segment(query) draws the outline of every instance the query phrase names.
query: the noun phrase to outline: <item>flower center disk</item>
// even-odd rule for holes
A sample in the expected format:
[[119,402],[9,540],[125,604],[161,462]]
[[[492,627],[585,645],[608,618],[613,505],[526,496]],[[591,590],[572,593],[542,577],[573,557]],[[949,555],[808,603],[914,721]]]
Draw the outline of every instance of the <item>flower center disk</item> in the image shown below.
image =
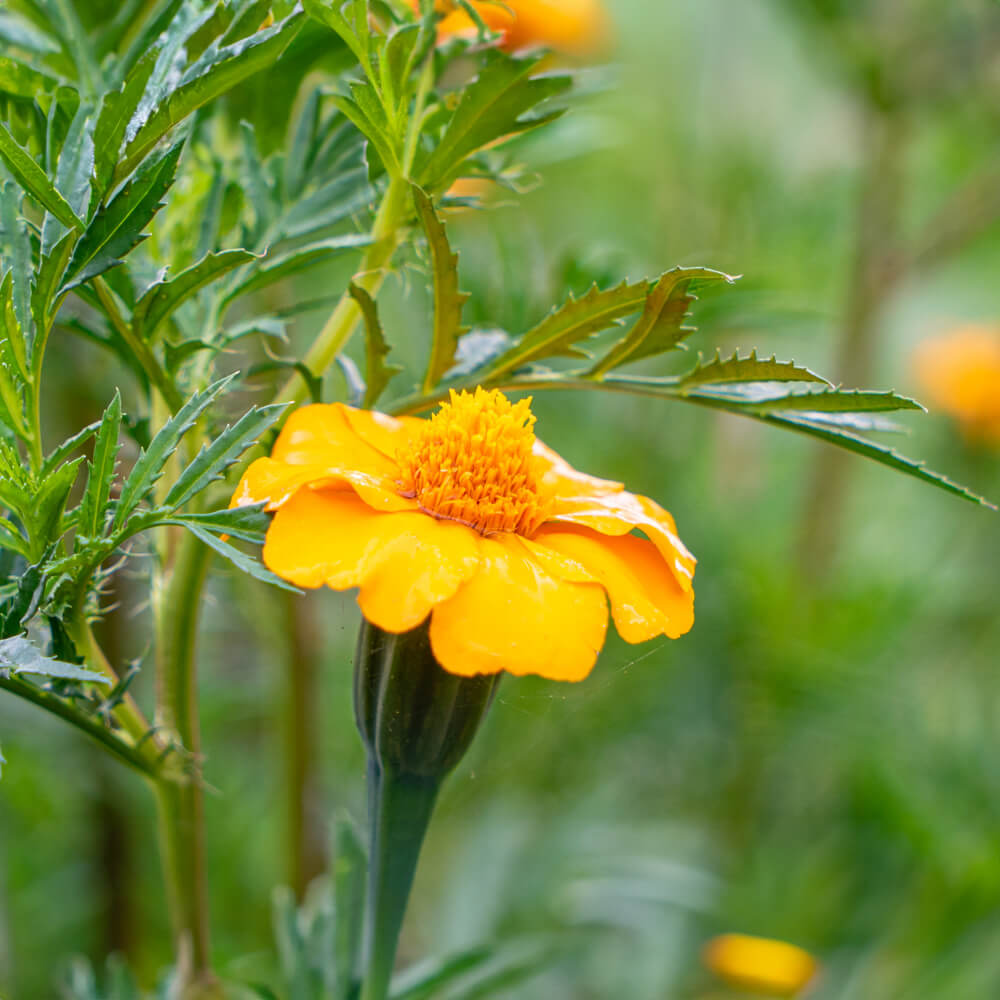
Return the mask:
[[451,398],[426,423],[408,451],[398,456],[402,474],[402,493],[417,499],[422,509],[436,518],[460,521],[484,534],[507,531],[530,536],[545,519],[536,460],[533,455],[535,418],[530,409],[530,398],[512,404],[500,391],[479,388],[473,393],[451,391]]

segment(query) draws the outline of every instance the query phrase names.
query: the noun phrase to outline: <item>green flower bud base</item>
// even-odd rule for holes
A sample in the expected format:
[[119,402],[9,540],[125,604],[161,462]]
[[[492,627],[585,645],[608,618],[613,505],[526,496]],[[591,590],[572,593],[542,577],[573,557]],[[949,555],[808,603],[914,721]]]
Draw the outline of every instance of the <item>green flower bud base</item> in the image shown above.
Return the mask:
[[355,710],[358,727],[368,755],[368,788],[371,831],[368,888],[362,959],[364,973],[361,1000],[384,1000],[388,995],[398,940],[421,848],[442,781],[465,755],[492,701],[500,675],[462,677],[445,672],[432,656],[427,623],[407,633],[390,634],[363,620],[355,663]]

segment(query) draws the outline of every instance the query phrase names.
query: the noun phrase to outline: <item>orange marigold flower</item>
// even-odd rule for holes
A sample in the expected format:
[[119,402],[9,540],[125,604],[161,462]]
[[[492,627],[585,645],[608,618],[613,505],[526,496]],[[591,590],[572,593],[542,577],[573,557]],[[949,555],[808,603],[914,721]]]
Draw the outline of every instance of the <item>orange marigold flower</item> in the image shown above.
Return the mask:
[[942,336],[923,342],[916,351],[914,361],[916,372],[932,405],[957,419],[969,439],[1000,444],[1000,329],[977,325],[968,325],[956,329]]
[[248,469],[233,496],[233,505],[263,502],[275,513],[263,550],[264,563],[276,574],[301,587],[359,588],[359,607],[369,622],[390,633],[409,632],[427,620],[434,657],[445,670],[462,676],[507,672],[576,681],[587,677],[604,642],[609,604],[620,635],[632,644],[663,634],[675,639],[693,626],[693,557],[679,539],[672,516],[652,500],[626,492],[622,484],[582,474],[535,438],[529,400],[513,403],[497,390],[454,393],[429,420],[393,417],[340,404],[306,406],[291,414],[269,457],[256,460]]
[[814,957],[797,946],[781,941],[738,934],[725,934],[711,939],[703,950],[703,959],[707,968],[728,984],[767,996],[786,997],[797,996],[814,981],[819,967]]
[[[572,55],[583,56],[594,54],[606,46],[610,31],[607,15],[600,0],[506,0],[501,4],[473,0],[472,5],[487,26],[503,35],[503,48],[514,50],[541,45]],[[467,13],[450,0],[438,0],[437,9],[445,14],[440,23],[439,32],[441,37],[473,33],[477,28]],[[411,0],[412,7],[419,10],[419,0]]]

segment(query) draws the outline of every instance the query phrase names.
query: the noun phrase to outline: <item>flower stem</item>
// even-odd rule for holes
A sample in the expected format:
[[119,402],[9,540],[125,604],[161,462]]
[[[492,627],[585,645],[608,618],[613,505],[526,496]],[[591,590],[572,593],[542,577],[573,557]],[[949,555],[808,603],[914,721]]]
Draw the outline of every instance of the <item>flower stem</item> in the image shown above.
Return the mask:
[[160,841],[183,998],[212,997],[215,981],[211,965],[207,896],[202,785],[199,773],[200,739],[196,697],[195,645],[201,594],[209,561],[209,549],[186,532],[175,542],[173,563],[167,574],[157,580],[154,593],[154,609],[157,643],[156,674],[157,723],[178,742],[195,766],[187,781],[172,786],[158,785]]
[[369,789],[371,814],[371,834],[368,887],[363,949],[365,974],[360,1000],[387,1000],[400,932],[421,848],[440,787],[440,779],[384,772],[374,760],[369,761]]
[[[382,284],[388,267],[399,243],[400,229],[407,213],[409,185],[404,178],[393,178],[388,185],[379,208],[372,231],[373,241],[364,255],[354,281],[374,298]],[[316,376],[322,377],[351,336],[361,318],[361,312],[354,298],[346,290],[303,359],[305,366]],[[308,388],[301,375],[297,374],[290,378],[276,398],[275,403],[302,403],[307,396]]]

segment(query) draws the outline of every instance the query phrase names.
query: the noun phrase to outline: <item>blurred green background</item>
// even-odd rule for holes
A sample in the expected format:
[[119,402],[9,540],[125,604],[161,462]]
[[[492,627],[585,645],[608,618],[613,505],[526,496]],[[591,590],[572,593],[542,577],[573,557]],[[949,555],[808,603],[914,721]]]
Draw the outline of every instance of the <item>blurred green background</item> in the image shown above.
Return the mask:
[[[815,998],[983,1000],[1000,994],[1000,855],[1000,523],[996,515],[866,462],[752,423],[672,403],[556,393],[535,400],[539,435],[574,464],[656,498],[676,515],[682,537],[698,557],[696,623],[690,636],[633,648],[611,637],[592,677],[577,686],[508,678],[476,746],[447,785],[423,859],[401,951],[404,961],[501,937],[553,933],[560,944],[549,970],[508,994],[529,1000],[729,997],[699,963],[703,942],[726,930],[784,938],[813,951],[824,967]],[[1000,322],[1000,5],[986,0],[616,0],[614,58],[585,72],[571,114],[518,146],[518,156],[541,181],[530,193],[451,220],[474,322],[521,331],[570,290],[698,263],[745,277],[697,304],[692,351],[760,347],[846,383],[919,394],[909,357],[919,341],[964,321]],[[358,615],[352,594],[317,593],[295,600],[219,569],[203,616],[201,678],[214,943],[222,973],[252,979],[270,962],[270,890],[324,870],[331,819],[364,816],[363,756],[351,715],[351,656]],[[23,1000],[53,996],[57,959],[122,951],[148,983],[170,958],[149,794],[133,775],[116,773],[83,739],[32,707],[4,697],[0,717],[0,997]],[[1000,454],[969,446],[945,416],[930,414],[899,447],[995,499],[1000,495]],[[309,766],[307,828],[289,829],[288,673],[315,659],[317,753]],[[50,427],[75,426],[98,417],[116,379],[95,349],[63,339],[63,410],[49,413]],[[120,659],[143,657],[149,636],[139,560],[122,575],[103,641]],[[405,271],[383,294],[385,326],[405,336],[401,359],[416,367],[426,343],[427,306]],[[283,89],[263,82],[232,99],[234,114],[284,122]],[[273,306],[338,289],[339,271],[280,291]],[[305,345],[325,317],[314,312],[295,331]]]

